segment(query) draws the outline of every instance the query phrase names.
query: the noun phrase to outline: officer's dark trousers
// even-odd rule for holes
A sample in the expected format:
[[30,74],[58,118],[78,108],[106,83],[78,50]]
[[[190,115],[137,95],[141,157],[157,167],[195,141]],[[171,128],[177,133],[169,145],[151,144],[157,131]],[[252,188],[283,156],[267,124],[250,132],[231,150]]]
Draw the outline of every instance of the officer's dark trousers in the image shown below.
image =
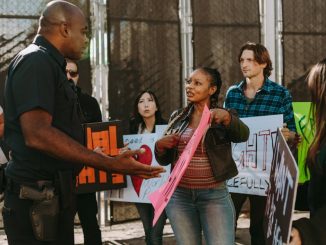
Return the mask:
[[242,207],[247,198],[248,197],[249,197],[250,205],[250,225],[251,245],[264,245],[265,243],[265,237],[263,227],[264,216],[267,197],[265,196],[250,195],[235,193],[231,193],[231,195],[234,205],[236,212],[236,222],[238,218]]
[[84,194],[78,194],[77,197],[77,210],[81,225],[83,230],[84,236],[84,244],[87,245],[100,245],[102,244],[101,237],[101,231],[100,231],[97,219],[97,214],[98,210],[97,208],[96,193],[86,193]]
[[57,240],[53,242],[43,242],[36,240],[34,236],[30,219],[30,208],[34,201],[20,199],[19,196],[18,191],[14,191],[7,188],[5,194],[4,207],[2,212],[5,231],[7,236],[9,245],[74,245],[74,213],[75,215],[74,205],[72,204],[70,208],[64,210],[60,210],[59,220],[58,235]]

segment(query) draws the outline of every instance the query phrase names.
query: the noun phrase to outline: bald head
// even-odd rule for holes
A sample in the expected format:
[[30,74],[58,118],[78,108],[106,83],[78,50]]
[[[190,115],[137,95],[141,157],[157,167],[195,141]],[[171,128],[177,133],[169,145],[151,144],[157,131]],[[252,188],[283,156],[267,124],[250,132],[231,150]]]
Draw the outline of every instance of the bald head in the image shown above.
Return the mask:
[[47,4],[45,9],[43,11],[41,16],[39,20],[39,26],[38,33],[46,33],[51,32],[55,30],[54,26],[56,25],[60,25],[62,23],[71,23],[73,19],[73,18],[84,17],[84,16],[81,10],[75,5],[66,1],[58,0],[54,1],[52,1]]
[[74,60],[78,60],[82,55],[83,51],[87,46],[88,40],[87,36],[88,32],[87,23],[84,15],[80,8],[66,1],[59,0],[55,1],[52,1],[47,4],[40,18],[39,22],[39,26],[38,33],[44,37],[54,46],[55,46],[64,57],[73,59]]

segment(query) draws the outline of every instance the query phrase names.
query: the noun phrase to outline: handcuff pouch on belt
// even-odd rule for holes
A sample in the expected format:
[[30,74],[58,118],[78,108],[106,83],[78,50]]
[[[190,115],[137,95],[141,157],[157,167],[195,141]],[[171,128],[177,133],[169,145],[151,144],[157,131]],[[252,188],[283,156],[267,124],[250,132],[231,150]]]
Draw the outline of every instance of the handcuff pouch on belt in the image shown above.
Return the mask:
[[25,185],[21,185],[19,197],[23,199],[33,200],[33,204],[30,209],[30,217],[35,238],[41,241],[55,241],[57,237],[58,228],[59,212],[59,199],[55,192],[52,182],[48,181],[39,181],[38,183],[39,189]]

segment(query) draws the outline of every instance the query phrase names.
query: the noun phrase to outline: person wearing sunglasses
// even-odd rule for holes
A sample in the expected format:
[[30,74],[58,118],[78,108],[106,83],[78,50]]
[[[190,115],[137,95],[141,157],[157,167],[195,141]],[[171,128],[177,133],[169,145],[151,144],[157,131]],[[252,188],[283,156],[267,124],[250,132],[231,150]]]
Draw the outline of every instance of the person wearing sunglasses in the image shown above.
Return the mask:
[[105,171],[113,171],[118,173],[135,175],[146,178],[158,177],[165,170],[161,167],[144,165],[130,156],[143,152],[139,150],[129,150],[115,157],[111,157],[98,153],[86,148],[83,144],[84,134],[78,109],[77,98],[66,76],[66,64],[65,57],[75,60],[79,60],[89,43],[87,36],[88,30],[86,18],[81,9],[69,2],[61,0],[48,2],[41,14],[39,21],[37,35],[31,44],[15,56],[9,65],[5,89],[5,127],[5,142],[11,151],[11,158],[5,170],[6,185],[4,193],[4,203],[2,211],[3,222],[8,244],[12,245],[29,244],[37,245],[50,244],[70,245],[74,243],[75,189],[75,177],[84,165]]
[[[76,209],[82,228],[84,235],[84,245],[102,245],[101,232],[98,223],[97,216],[98,208],[97,210],[96,192],[90,193],[83,193],[77,194]],[[99,105],[95,98],[87,94],[82,92],[81,88],[78,85],[79,75],[78,68],[78,64],[70,59],[66,59],[67,64],[66,67],[66,71],[67,77],[69,81],[73,82],[74,89],[77,95],[82,115],[83,123],[102,122],[102,117]]]
[[82,113],[82,118],[84,122],[83,123],[101,122],[102,121],[102,117],[100,108],[98,103],[96,99],[88,94],[83,92],[79,86],[78,87],[79,75],[78,64],[70,59],[66,59],[67,64],[66,69],[66,73],[68,80],[72,81],[74,85],[74,89],[77,94]]

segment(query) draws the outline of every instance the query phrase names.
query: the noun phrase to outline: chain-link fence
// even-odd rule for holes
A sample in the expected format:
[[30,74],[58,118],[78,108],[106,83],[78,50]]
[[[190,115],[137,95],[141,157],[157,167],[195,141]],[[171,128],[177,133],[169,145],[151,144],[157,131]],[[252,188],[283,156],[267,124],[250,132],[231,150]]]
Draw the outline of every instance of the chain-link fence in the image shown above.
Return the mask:
[[[33,38],[35,34],[37,29],[38,17],[42,9],[45,4],[45,0],[34,1],[32,2],[27,0],[15,1],[0,0],[0,69],[0,90],[3,91],[4,87],[4,82],[8,66],[14,55],[24,48],[30,43]],[[1,101],[3,101],[3,93],[1,93]]]
[[202,66],[206,66],[216,68],[220,71],[223,83],[220,95],[220,102],[224,101],[224,96],[227,88],[236,82],[240,81],[242,77],[237,58],[241,45],[248,41],[260,42],[259,0],[210,0],[202,1],[192,0],[193,19],[194,31],[194,61],[195,67]]
[[[5,78],[8,66],[10,62],[16,54],[31,43],[37,31],[39,17],[44,7],[51,0],[0,0],[0,73],[0,91],[3,91],[4,87]],[[80,83],[90,88],[90,70],[89,61],[84,63],[83,61],[81,65],[89,68],[87,73],[80,75],[81,79]],[[86,14],[88,12],[89,0],[72,0],[71,2],[76,4],[82,8]],[[0,101],[3,102],[3,93],[0,93]],[[81,69],[81,71],[85,71],[85,69]]]
[[[108,17],[109,75],[109,103],[110,117],[122,119],[126,126],[132,111],[132,106],[138,92],[146,88],[150,88],[157,94],[165,119],[175,109],[181,107],[182,100],[181,61],[180,27],[178,13],[178,0],[159,1],[155,0],[107,0]],[[221,73],[224,83],[221,92],[220,101],[224,100],[225,91],[229,86],[242,79],[237,58],[241,45],[247,41],[260,42],[259,0],[192,0],[193,26],[194,66],[206,66],[218,68]],[[283,14],[284,84],[290,88],[295,101],[302,101],[307,99],[304,77],[309,66],[324,58],[326,53],[326,19],[323,15],[326,10],[326,0],[309,1],[299,0],[287,0],[282,2]],[[32,40],[37,30],[38,19],[41,11],[49,0],[0,0],[0,91],[3,91],[4,82],[7,68],[14,55],[28,45]],[[81,82],[91,92],[89,59],[84,67],[81,62]],[[89,0],[70,0],[76,4],[82,7],[85,13],[89,13]],[[1,102],[3,93],[0,93]]]
[[109,68],[109,109],[111,117],[128,120],[132,113],[133,105],[135,98],[140,91],[149,88],[157,95],[164,117],[167,118],[171,112],[181,106],[181,89],[180,80],[181,72],[178,7],[178,1],[174,0],[159,1],[153,0],[136,0],[132,1],[124,0],[110,0],[108,3],[108,18],[110,37],[109,59],[110,63]]
[[[108,20],[110,37],[109,44],[109,109],[111,118],[118,118],[123,120],[124,127],[128,129],[128,120],[132,114],[133,106],[135,100],[138,93],[143,90],[149,88],[157,95],[164,118],[168,118],[171,112],[181,106],[181,85],[180,81],[181,73],[181,55],[179,35],[178,0],[172,0],[161,1],[151,0],[136,0],[132,1],[124,0],[110,0],[108,3]],[[133,205],[124,204],[115,202],[111,204],[112,217],[111,221],[116,222],[139,217]]]
[[294,101],[307,101],[309,98],[305,81],[306,74],[309,67],[324,58],[326,58],[326,20],[325,16],[326,8],[326,1],[324,0],[307,1],[303,0],[287,0],[283,2],[283,37],[284,59],[284,84],[288,86],[291,91]]

